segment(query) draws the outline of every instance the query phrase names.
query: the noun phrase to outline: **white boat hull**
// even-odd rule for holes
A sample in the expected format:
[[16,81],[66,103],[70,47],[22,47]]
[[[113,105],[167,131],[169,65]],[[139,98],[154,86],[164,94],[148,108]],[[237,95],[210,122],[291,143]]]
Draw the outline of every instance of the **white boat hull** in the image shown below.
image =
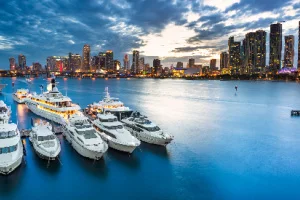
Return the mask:
[[5,164],[0,163],[0,174],[7,175],[14,171],[15,169],[21,165],[23,157],[23,147],[22,142],[20,139],[18,146],[17,155],[15,160],[9,163],[5,163]]
[[20,104],[24,104],[25,103],[25,99],[24,98],[22,99],[18,98],[17,96],[13,94],[13,100]]
[[29,109],[35,114],[45,118],[52,121],[56,122],[56,123],[64,125],[65,124],[65,120],[64,122],[63,119],[60,115],[53,113],[48,112],[44,110],[37,108],[37,106],[31,103],[25,102]]
[[91,159],[95,160],[99,160],[104,156],[102,155],[106,152],[107,148],[102,152],[98,152],[89,150],[90,149],[85,148],[78,143],[70,134],[68,130],[64,130],[63,134],[66,138],[66,139],[77,152],[78,153],[82,156]]
[[168,139],[165,139],[151,136],[151,135],[144,133],[146,132],[141,132],[135,131],[131,128],[127,126],[124,126],[132,135],[141,141],[144,142],[151,144],[163,146],[165,146],[171,142],[172,140],[172,138]]

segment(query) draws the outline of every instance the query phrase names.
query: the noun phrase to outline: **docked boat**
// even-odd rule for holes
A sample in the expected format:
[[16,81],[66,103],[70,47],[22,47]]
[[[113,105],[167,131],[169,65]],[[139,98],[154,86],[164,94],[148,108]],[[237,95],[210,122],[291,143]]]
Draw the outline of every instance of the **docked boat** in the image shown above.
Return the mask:
[[55,134],[53,133],[51,124],[48,122],[41,120],[36,120],[33,124],[32,130],[29,134],[29,139],[32,144],[34,150],[39,157],[43,159],[50,160],[54,160],[58,157],[61,150],[61,147],[60,142]]
[[69,97],[65,96],[60,92],[56,86],[57,84],[55,80],[55,78],[52,78],[50,83],[47,88],[48,92],[43,92],[43,89],[41,88],[42,92],[39,94],[33,93],[30,97],[26,98],[25,103],[31,111],[37,115],[38,115],[47,119],[63,125],[67,122],[69,117],[74,114],[80,112],[80,107],[78,104],[72,103],[72,101]]
[[27,89],[19,89],[14,93],[13,94],[13,100],[14,100],[19,103],[21,103],[19,104],[25,103],[25,99],[27,98],[29,94],[29,90]]
[[89,159],[99,160],[107,150],[108,146],[97,133],[89,121],[89,119],[81,113],[79,113],[71,116],[68,123],[64,126],[64,130],[63,133],[67,140],[71,145],[78,153],[84,157],[91,158]]
[[132,133],[132,135],[136,137],[140,140],[144,142],[152,144],[165,146],[170,143],[173,139],[173,136],[170,135],[162,131],[157,125],[150,121],[147,117],[142,115],[138,112],[134,112],[131,117],[122,120],[122,124],[123,123],[125,128]]
[[121,151],[131,153],[140,145],[140,141],[129,133],[123,126],[121,122],[117,120],[117,118],[115,115],[108,113],[107,114],[103,113],[104,114],[99,114],[97,115],[97,119],[92,122],[95,128],[100,135],[108,144],[111,148]]
[[[12,123],[9,123],[9,115],[8,115],[6,110],[1,109],[0,112],[0,173],[6,175],[10,173],[16,169],[22,163],[23,153],[23,147],[19,131],[16,124]],[[7,107],[8,106],[4,106],[0,108]]]
[[109,112],[117,116],[118,120],[129,117],[132,114],[133,110],[132,110],[128,107],[124,106],[124,103],[122,102],[117,98],[111,97],[108,91],[108,87],[106,87],[105,90],[105,95],[104,99],[98,102],[95,102],[89,105],[88,106],[85,111],[88,115],[93,117],[96,118],[97,114],[107,112]]

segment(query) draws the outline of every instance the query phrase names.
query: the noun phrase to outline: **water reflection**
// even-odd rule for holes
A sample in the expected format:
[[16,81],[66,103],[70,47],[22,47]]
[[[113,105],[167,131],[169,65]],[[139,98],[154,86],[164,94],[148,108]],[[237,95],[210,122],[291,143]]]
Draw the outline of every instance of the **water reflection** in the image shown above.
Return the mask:
[[136,152],[140,150],[138,149],[137,149],[131,154],[123,152],[122,152],[109,148],[106,154],[106,155],[109,159],[113,159],[114,162],[117,162],[124,166],[129,168],[135,170],[140,168],[140,161],[137,155],[140,152]]
[[169,159],[171,156],[167,148],[167,147],[156,145],[154,145],[146,143],[142,142],[144,143],[141,143],[140,148],[143,150],[141,151],[146,151],[158,156],[163,157],[161,158]]
[[[24,174],[24,170],[26,166],[23,160],[23,163],[9,175],[0,175],[0,196],[3,196],[8,195],[14,191],[17,191],[22,183],[22,181]],[[5,187],[1,187],[4,186],[5,184]]]

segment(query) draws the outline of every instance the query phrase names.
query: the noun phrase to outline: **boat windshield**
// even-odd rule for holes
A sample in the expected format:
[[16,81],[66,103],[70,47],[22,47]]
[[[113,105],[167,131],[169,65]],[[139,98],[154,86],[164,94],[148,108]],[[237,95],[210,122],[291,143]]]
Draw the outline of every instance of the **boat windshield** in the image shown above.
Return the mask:
[[116,126],[104,126],[105,128],[111,130],[121,129],[124,127],[122,125],[118,125]]
[[153,127],[144,127],[147,131],[152,132],[158,131],[161,129],[157,126]]
[[0,132],[0,139],[10,138],[16,136],[17,134],[17,132],[15,131],[10,131],[6,132]]
[[13,152],[17,150],[18,145],[14,145],[12,146],[0,148],[0,154],[12,153]]
[[100,121],[103,122],[113,122],[117,121],[117,118],[113,118],[103,119],[100,118]]
[[83,135],[85,139],[90,139],[97,138],[96,131],[93,129],[89,130],[83,130],[85,131],[76,130],[76,131],[79,135]]
[[7,112],[7,108],[5,107],[0,107],[0,113],[6,113]]
[[83,121],[79,122],[75,122],[75,124],[74,124],[77,129],[91,128],[92,126],[86,121]]
[[54,140],[55,138],[55,136],[53,135],[50,135],[46,136],[38,136],[38,141],[43,141]]

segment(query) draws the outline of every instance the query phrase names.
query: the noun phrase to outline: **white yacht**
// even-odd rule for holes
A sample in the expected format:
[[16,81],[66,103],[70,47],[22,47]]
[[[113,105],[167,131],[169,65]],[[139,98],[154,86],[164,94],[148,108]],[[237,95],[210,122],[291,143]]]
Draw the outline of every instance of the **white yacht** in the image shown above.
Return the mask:
[[98,102],[94,102],[94,103],[87,106],[86,112],[88,115],[96,117],[98,113],[109,112],[117,116],[118,120],[120,120],[123,118],[129,117],[132,113],[133,112],[129,107],[125,107],[123,102],[121,102],[118,98],[110,97],[110,95],[108,91],[108,87],[106,87],[105,90],[105,95],[104,99]]
[[96,131],[90,123],[87,117],[85,116],[81,113],[79,113],[71,116],[68,123],[64,126],[64,131],[63,133],[67,140],[76,151],[81,155],[88,158],[96,160],[99,160],[107,150],[108,146],[96,132]]
[[10,106],[8,106],[2,101],[0,101],[0,119],[7,118],[9,119],[11,114],[11,110]]
[[142,115],[138,112],[134,112],[131,117],[122,120],[122,122],[127,130],[128,130],[136,137],[140,140],[147,143],[165,146],[170,143],[173,139],[173,136],[163,132],[157,125],[150,121],[147,117]]
[[19,104],[25,103],[25,99],[27,98],[29,94],[29,90],[27,89],[19,89],[14,93],[13,94],[13,98],[16,102],[21,103]]
[[121,122],[118,121],[116,116],[110,113],[106,114],[105,113],[103,114],[99,114],[97,115],[97,119],[92,122],[94,126],[97,131],[101,136],[108,144],[111,148],[121,151],[131,153],[135,150],[136,147],[140,145],[140,141],[129,133],[123,126]]
[[50,123],[42,120],[35,120],[34,124],[33,125],[32,130],[29,135],[29,139],[32,143],[34,150],[39,157],[43,159],[50,160],[55,160],[58,156],[61,150],[60,142],[56,136],[53,132]]
[[9,116],[5,110],[3,113],[1,109],[0,114],[0,167],[0,173],[6,175],[10,173],[16,169],[22,162],[23,154],[23,145],[21,140],[20,133],[18,129],[16,124],[12,123],[8,123],[9,121]]
[[81,108],[78,104],[74,104],[70,98],[66,96],[63,96],[61,92],[59,92],[56,86],[56,83],[54,78],[53,78],[47,88],[48,90],[47,92],[43,92],[43,89],[41,94],[37,94],[35,93],[28,97],[25,102],[29,109],[34,113],[49,120],[53,121],[60,124],[65,124],[70,116],[79,112]]

